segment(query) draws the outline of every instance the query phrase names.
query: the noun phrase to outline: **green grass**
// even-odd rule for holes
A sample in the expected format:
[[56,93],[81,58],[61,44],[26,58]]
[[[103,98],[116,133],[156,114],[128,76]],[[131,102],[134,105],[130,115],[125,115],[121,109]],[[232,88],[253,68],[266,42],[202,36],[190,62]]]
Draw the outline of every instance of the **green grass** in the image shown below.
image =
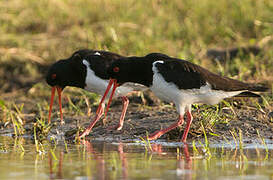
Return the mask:
[[62,58],[67,58],[76,50],[80,48],[103,49],[126,55],[144,55],[150,52],[161,52],[175,57],[184,58],[199,64],[209,67],[216,72],[241,79],[254,81],[263,79],[267,80],[270,76],[273,65],[272,39],[263,46],[263,55],[246,57],[239,56],[234,62],[226,65],[223,71],[216,65],[204,59],[204,52],[209,48],[221,48],[257,45],[267,37],[273,34],[272,22],[273,10],[273,2],[269,0],[254,1],[254,0],[231,1],[219,0],[215,1],[205,0],[183,1],[178,0],[170,1],[159,1],[130,0],[125,3],[121,0],[111,1],[102,1],[98,0],[88,1],[83,0],[75,1],[70,0],[62,1],[41,1],[27,0],[23,2],[13,0],[0,2],[1,9],[0,14],[1,31],[0,44],[0,65],[13,61],[20,63],[25,68],[11,67],[18,74],[23,72],[26,76],[43,78],[36,64],[47,65]]
[[[12,0],[0,2],[1,9],[0,14],[1,31],[0,44],[0,64],[4,65],[16,74],[24,73],[23,81],[34,77],[42,79],[46,70],[41,73],[38,65],[48,65],[57,60],[68,57],[76,50],[81,48],[104,49],[126,55],[144,55],[150,52],[161,52],[173,56],[186,59],[209,68],[218,73],[244,80],[255,81],[263,81],[272,80],[271,72],[273,68],[272,36],[273,30],[272,26],[273,2],[269,0],[254,1],[254,0],[231,1],[219,0],[215,1],[205,0],[184,1],[176,0],[168,2],[162,1],[144,1],[130,0],[125,3],[121,0],[111,1],[102,1],[98,0],[88,1],[83,0],[75,1],[70,0],[62,1],[41,1],[27,0],[23,2]],[[204,54],[208,48],[221,48],[246,46],[262,44],[269,36],[269,40],[262,45],[264,55],[254,56],[238,56],[233,63],[228,63],[222,68],[212,62],[205,59]],[[5,77],[6,72],[2,70],[0,74]],[[9,63],[16,62],[18,67]],[[11,79],[5,78],[1,82]]]
[[[41,1],[27,0],[23,2],[13,1],[1,2],[0,5],[2,8],[0,21],[2,25],[1,32],[1,47],[6,48],[13,48],[24,49],[27,53],[31,53],[46,63],[69,56],[74,51],[79,48],[107,49],[119,53],[126,55],[143,55],[155,51],[166,53],[173,56],[189,59],[196,59],[195,62],[200,62],[199,56],[201,52],[210,47],[225,47],[247,45],[254,45],[267,36],[272,35],[273,31],[272,24],[272,15],[273,3],[269,0],[253,1],[255,0],[229,1],[222,0],[214,1],[206,0],[182,1],[176,0],[168,2],[166,1],[144,1],[130,0],[125,3],[121,0],[111,1],[102,1],[98,0],[88,1],[83,0],[75,1],[70,0],[62,1]],[[32,59],[27,57],[18,57],[27,60]],[[266,54],[272,57],[272,52]]]
[[[8,1],[0,1],[0,82],[0,93],[18,92],[14,95],[0,97],[0,122],[12,121],[17,130],[21,129],[17,122],[25,120],[24,114],[34,113],[39,118],[47,118],[47,110],[31,106],[22,96],[21,88],[23,88],[23,96],[36,101],[38,105],[48,105],[50,91],[44,80],[45,74],[49,65],[57,60],[68,57],[75,51],[81,48],[102,49],[112,51],[124,55],[145,55],[151,52],[160,52],[176,57],[186,59],[210,69],[214,72],[248,82],[265,82],[272,85],[273,79],[272,73],[273,67],[273,42],[272,38],[273,30],[273,0],[267,0],[216,0],[198,0],[188,1],[184,0],[160,1],[130,0],[125,2],[121,0],[95,0],[89,1],[83,0],[45,1],[26,0],[22,1],[12,0]],[[91,114],[91,105],[98,103],[98,96],[72,88],[68,88],[65,92],[68,97],[63,100],[64,106],[64,112],[76,115]],[[257,56],[251,55],[238,55],[231,63],[220,64],[206,58],[205,53],[208,48],[223,48],[248,46],[259,45],[262,49],[262,53]],[[226,116],[215,106],[211,109],[202,111],[203,122],[205,129],[219,123],[228,123],[233,115]],[[261,111],[272,111],[272,94],[264,97],[263,104],[256,104],[255,108]],[[223,106],[230,108],[235,116],[234,107],[225,101]],[[82,109],[88,107],[86,111]]]

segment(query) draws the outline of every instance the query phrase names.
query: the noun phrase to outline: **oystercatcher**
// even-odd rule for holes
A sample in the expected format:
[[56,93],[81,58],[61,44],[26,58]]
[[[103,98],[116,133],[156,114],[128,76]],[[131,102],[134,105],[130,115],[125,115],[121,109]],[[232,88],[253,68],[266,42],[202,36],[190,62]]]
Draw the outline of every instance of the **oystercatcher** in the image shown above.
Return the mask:
[[107,105],[106,114],[111,101],[112,95],[115,88],[127,82],[132,82],[144,85],[150,88],[156,96],[163,100],[171,102],[175,104],[179,117],[177,122],[164,129],[155,132],[148,137],[149,140],[155,140],[165,133],[183,124],[184,120],[184,115],[186,112],[187,118],[187,123],[181,141],[186,142],[187,135],[192,121],[191,106],[193,103],[218,104],[222,99],[237,96],[258,97],[259,95],[252,92],[262,92],[267,90],[268,88],[262,85],[245,83],[240,81],[218,75],[207,70],[197,65],[187,61],[170,57],[166,58],[159,57],[155,58],[156,54],[153,53],[143,57],[128,57],[117,60],[108,68],[107,72],[111,79],[101,102],[102,104],[104,102],[104,98],[108,93],[113,83],[113,89]]
[[[51,116],[52,106],[56,88],[58,93],[59,99],[59,104],[61,120],[61,123],[64,123],[62,114],[61,95],[62,90],[67,86],[79,87],[88,91],[103,95],[107,86],[109,80],[109,76],[106,71],[109,66],[117,59],[122,58],[122,56],[111,52],[84,49],[75,52],[72,56],[67,59],[58,61],[51,66],[46,77],[47,82],[52,88],[51,98],[50,105],[48,121],[51,122]],[[136,85],[133,83],[127,83],[122,86],[118,87],[115,95],[118,97],[122,97],[123,108],[119,123],[115,128],[118,130],[122,130],[125,115],[129,101],[125,95],[135,90],[140,90],[145,86]],[[101,104],[97,110],[95,120],[91,122],[87,129],[79,136],[82,137],[88,135],[95,124],[100,118],[103,114],[104,110],[104,104]]]

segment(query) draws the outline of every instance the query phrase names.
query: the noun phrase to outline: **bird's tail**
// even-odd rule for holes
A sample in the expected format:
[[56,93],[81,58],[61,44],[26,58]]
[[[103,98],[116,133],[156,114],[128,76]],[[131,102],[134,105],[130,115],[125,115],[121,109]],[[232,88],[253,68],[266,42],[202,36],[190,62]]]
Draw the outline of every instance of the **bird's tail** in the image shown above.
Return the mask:
[[238,97],[260,97],[260,95],[256,93],[253,92],[265,92],[269,90],[270,88],[268,86],[260,84],[249,84],[248,88],[246,89],[249,91],[245,91],[235,96]]
[[265,92],[269,90],[270,88],[267,86],[263,84],[249,84],[248,90],[250,91],[257,92]]
[[246,91],[244,92],[243,92],[235,96],[236,97],[262,97],[260,95],[252,92]]

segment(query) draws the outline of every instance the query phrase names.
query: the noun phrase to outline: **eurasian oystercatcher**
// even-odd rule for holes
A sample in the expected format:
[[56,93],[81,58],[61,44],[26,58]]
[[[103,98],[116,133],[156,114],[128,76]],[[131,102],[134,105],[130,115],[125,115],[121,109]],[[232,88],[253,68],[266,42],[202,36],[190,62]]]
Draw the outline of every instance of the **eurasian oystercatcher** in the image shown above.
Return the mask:
[[[106,71],[109,66],[117,59],[122,58],[122,56],[111,52],[84,49],[75,52],[72,56],[67,59],[61,60],[58,61],[51,66],[46,77],[47,82],[52,88],[51,98],[50,105],[48,121],[51,122],[51,116],[52,106],[56,88],[58,93],[59,99],[59,104],[61,120],[61,123],[64,123],[62,114],[61,95],[62,90],[67,86],[78,87],[97,94],[103,95],[107,86],[109,80],[109,76]],[[117,89],[115,96],[122,97],[123,107],[122,112],[119,123],[115,128],[118,130],[122,130],[125,115],[129,102],[128,98],[124,95],[136,90],[141,90],[144,86],[133,84],[135,83],[127,83]],[[95,120],[90,123],[90,124],[80,136],[81,137],[88,135],[95,124],[100,118],[103,114],[105,105],[101,104],[97,110]]]
[[179,114],[178,121],[167,128],[155,132],[148,137],[149,140],[155,140],[165,133],[183,124],[184,120],[184,115],[186,112],[187,118],[187,123],[181,141],[186,142],[187,135],[192,121],[191,106],[193,103],[218,104],[222,99],[237,96],[257,97],[259,95],[252,92],[262,92],[267,90],[268,88],[262,85],[245,83],[240,81],[218,75],[207,70],[197,65],[187,61],[170,57],[166,58],[159,57],[155,58],[156,54],[153,53],[143,57],[128,57],[117,60],[108,68],[107,72],[111,78],[109,84],[103,97],[100,102],[104,103],[104,98],[108,93],[113,83],[113,89],[107,105],[106,114],[111,101],[112,95],[115,88],[127,82],[139,83],[150,88],[156,96],[165,101],[173,102],[174,103]]

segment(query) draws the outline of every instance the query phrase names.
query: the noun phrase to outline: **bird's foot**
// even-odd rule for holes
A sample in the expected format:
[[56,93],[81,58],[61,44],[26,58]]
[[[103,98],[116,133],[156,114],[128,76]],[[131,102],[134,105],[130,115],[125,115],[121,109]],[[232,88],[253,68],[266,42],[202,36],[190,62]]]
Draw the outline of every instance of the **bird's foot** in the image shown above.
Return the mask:
[[63,120],[61,120],[60,124],[61,126],[65,125],[65,121]]
[[123,125],[119,124],[117,125],[110,126],[106,129],[109,130],[118,130],[118,131],[122,129],[123,127]]
[[159,130],[157,131],[156,131],[148,136],[147,140],[155,140],[159,138],[160,136],[164,134],[165,133],[160,130]]
[[85,129],[84,132],[82,132],[79,136],[80,140],[81,138],[85,138],[85,136],[89,135],[89,134],[91,130],[87,129]]

